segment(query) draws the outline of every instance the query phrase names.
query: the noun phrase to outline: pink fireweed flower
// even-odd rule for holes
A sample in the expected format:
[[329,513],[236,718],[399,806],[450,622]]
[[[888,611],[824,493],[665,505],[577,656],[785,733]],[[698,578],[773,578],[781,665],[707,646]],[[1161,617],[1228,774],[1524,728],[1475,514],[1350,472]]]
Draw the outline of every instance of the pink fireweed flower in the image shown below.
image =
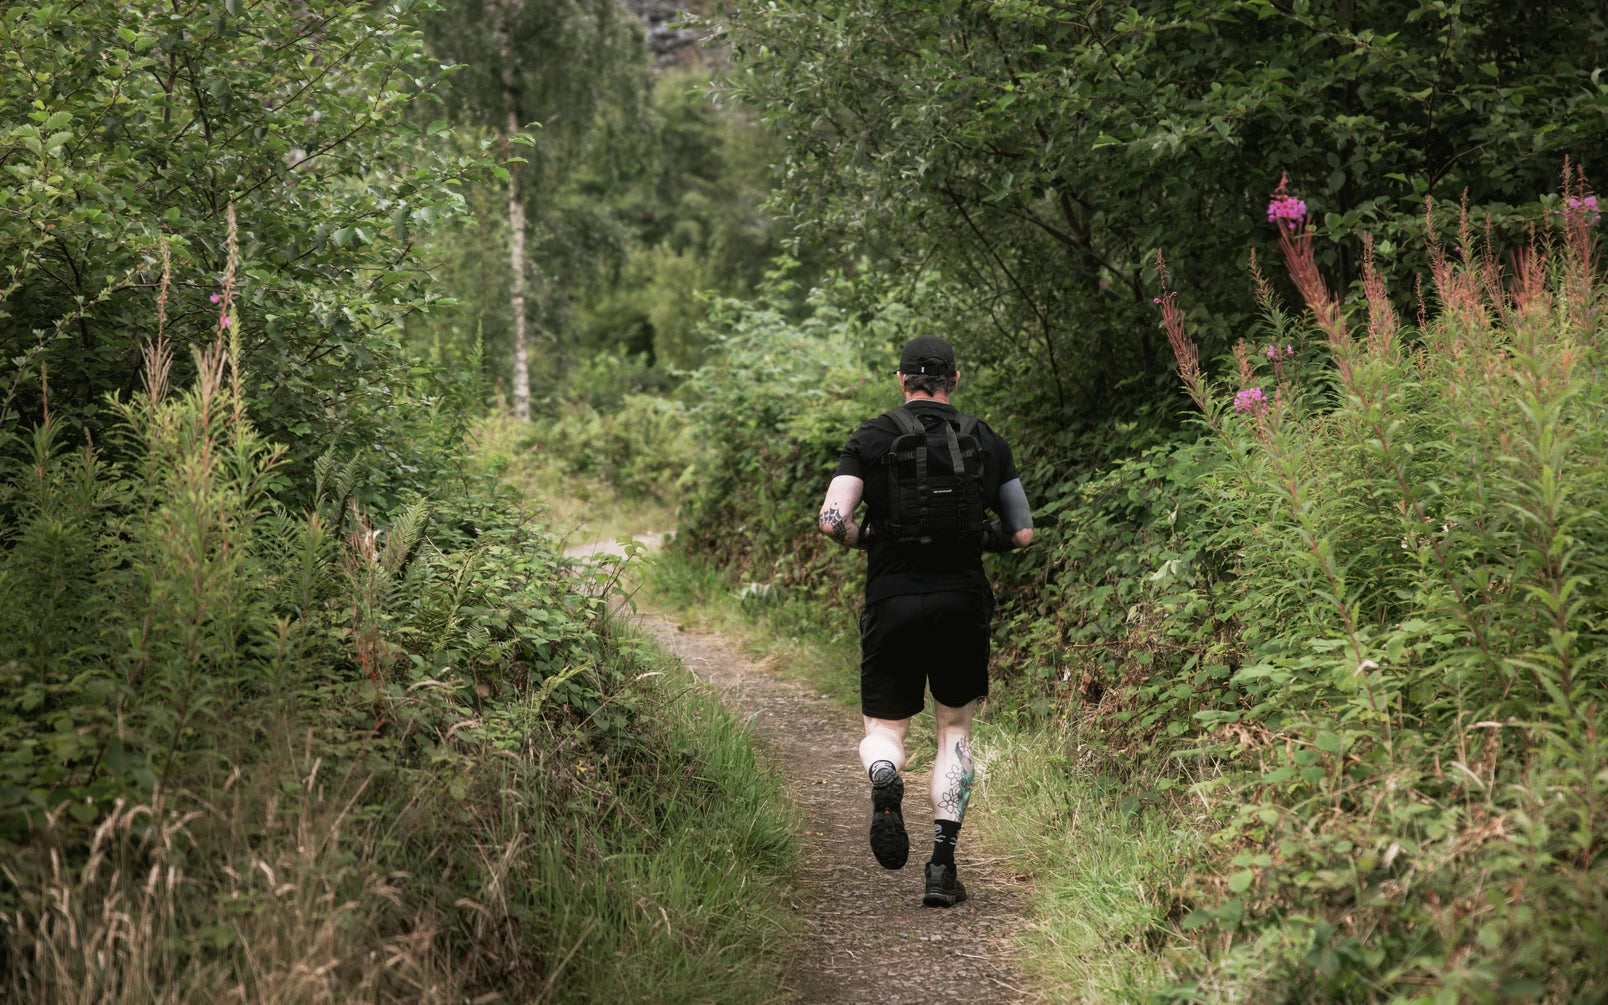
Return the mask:
[[1267,206],[1267,221],[1287,226],[1291,230],[1298,229],[1307,214],[1307,207],[1303,200],[1284,194],[1276,194]]
[[230,327],[231,323],[230,317],[226,314],[220,316],[220,320],[219,322],[221,327],[226,328]]
[[1554,212],[1560,213],[1567,219],[1575,219],[1589,224],[1593,224],[1601,219],[1598,209],[1598,201],[1594,194],[1583,196],[1572,196],[1567,199],[1564,210]]
[[210,295],[209,299],[211,303],[216,304],[220,302],[222,298],[220,294],[214,293]]
[[1260,388],[1250,387],[1241,390],[1235,395],[1234,408],[1236,412],[1260,415],[1266,410],[1266,398],[1264,393]]
[[1276,359],[1277,355],[1277,350],[1275,346],[1270,345],[1267,349],[1265,355],[1270,360]]
[[1294,353],[1293,345],[1287,344],[1285,348],[1285,357],[1293,357]]

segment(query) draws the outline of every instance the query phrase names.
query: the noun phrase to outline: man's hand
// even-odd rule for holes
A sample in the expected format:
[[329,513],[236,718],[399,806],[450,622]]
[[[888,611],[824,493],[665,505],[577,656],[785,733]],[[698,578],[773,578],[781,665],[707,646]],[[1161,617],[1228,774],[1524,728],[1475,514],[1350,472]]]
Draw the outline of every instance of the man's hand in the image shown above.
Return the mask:
[[1004,530],[999,520],[984,525],[983,542],[983,551],[994,553],[1003,553],[1012,549],[1012,542],[1009,536]]
[[861,500],[863,492],[863,480],[857,477],[846,475],[838,475],[832,480],[818,517],[818,530],[843,546],[864,550],[870,541],[866,530],[855,523],[851,516]]

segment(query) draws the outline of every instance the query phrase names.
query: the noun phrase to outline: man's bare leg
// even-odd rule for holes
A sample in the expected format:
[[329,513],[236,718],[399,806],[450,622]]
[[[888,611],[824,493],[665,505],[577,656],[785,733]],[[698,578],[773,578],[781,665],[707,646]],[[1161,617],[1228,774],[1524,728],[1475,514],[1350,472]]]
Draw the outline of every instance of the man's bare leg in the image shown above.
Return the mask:
[[911,719],[889,720],[865,716],[865,734],[860,745],[860,754],[872,784],[872,820],[870,828],[870,844],[876,859],[884,868],[897,869],[903,866],[908,858],[909,842],[902,816],[903,781],[899,772],[907,761],[904,746]]
[[897,771],[902,769],[907,761],[904,747],[912,719],[890,720],[864,716],[864,736],[860,744],[860,754],[863,766],[869,771],[879,761],[889,761]]
[[931,794],[934,816],[934,852],[927,869],[927,890],[923,901],[930,906],[950,906],[967,898],[955,872],[954,851],[975,778],[975,768],[970,746],[971,724],[976,701],[957,708],[935,702],[936,752],[931,779]]
[[957,708],[934,702],[936,751],[930,787],[935,819],[947,819],[958,823],[962,821],[974,780],[974,766],[970,748],[971,723],[976,705],[975,701]]

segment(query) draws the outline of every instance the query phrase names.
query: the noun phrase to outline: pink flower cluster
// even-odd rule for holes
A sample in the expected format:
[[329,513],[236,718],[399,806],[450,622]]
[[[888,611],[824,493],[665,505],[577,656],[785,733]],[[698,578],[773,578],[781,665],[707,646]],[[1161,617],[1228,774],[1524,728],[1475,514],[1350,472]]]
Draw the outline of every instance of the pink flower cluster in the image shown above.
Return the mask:
[[[1276,360],[1282,355],[1276,345],[1269,345],[1266,351],[1266,355],[1269,360]],[[1284,348],[1282,354],[1285,358],[1293,357],[1294,353],[1293,346],[1288,344]]]
[[1259,414],[1266,410],[1266,398],[1264,393],[1260,388],[1250,387],[1241,390],[1235,395],[1234,408],[1236,412]]
[[1587,223],[1594,223],[1601,219],[1598,209],[1598,203],[1596,195],[1585,195],[1584,197],[1572,196],[1567,199],[1564,210],[1558,211],[1568,219],[1579,219]]
[[1267,221],[1286,225],[1291,230],[1297,230],[1307,214],[1307,207],[1303,201],[1292,196],[1280,194],[1275,196],[1268,204],[1267,213]]

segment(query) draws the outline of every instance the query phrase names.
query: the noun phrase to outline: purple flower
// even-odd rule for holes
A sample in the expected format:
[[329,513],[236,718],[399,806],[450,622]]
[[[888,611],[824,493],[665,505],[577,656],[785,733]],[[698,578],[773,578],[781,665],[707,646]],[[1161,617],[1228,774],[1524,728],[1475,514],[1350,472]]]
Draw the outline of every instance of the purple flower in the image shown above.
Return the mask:
[[1153,298],[1153,303],[1158,304],[1162,303],[1162,299],[1159,297],[1155,297],[1157,298]]
[[1589,223],[1594,223],[1600,220],[1596,195],[1587,195],[1583,197],[1572,196],[1568,199],[1562,214],[1567,218],[1578,218]]
[[1307,208],[1305,202],[1289,195],[1277,195],[1269,203],[1267,209],[1267,221],[1277,223],[1283,222],[1291,229],[1296,229],[1306,216]]
[[209,298],[210,302],[214,304],[221,302],[221,295],[217,293],[212,293]]
[[1275,359],[1277,355],[1276,347],[1270,345],[1266,351],[1267,358],[1271,360]]
[[1252,387],[1240,390],[1235,396],[1234,407],[1236,412],[1260,414],[1266,409],[1266,398],[1264,393],[1260,388]]
[[231,321],[230,317],[226,314],[220,316],[220,326],[224,328],[230,327]]
[[1285,348],[1285,353],[1286,357],[1293,357],[1294,353],[1294,350],[1292,345],[1287,344]]

